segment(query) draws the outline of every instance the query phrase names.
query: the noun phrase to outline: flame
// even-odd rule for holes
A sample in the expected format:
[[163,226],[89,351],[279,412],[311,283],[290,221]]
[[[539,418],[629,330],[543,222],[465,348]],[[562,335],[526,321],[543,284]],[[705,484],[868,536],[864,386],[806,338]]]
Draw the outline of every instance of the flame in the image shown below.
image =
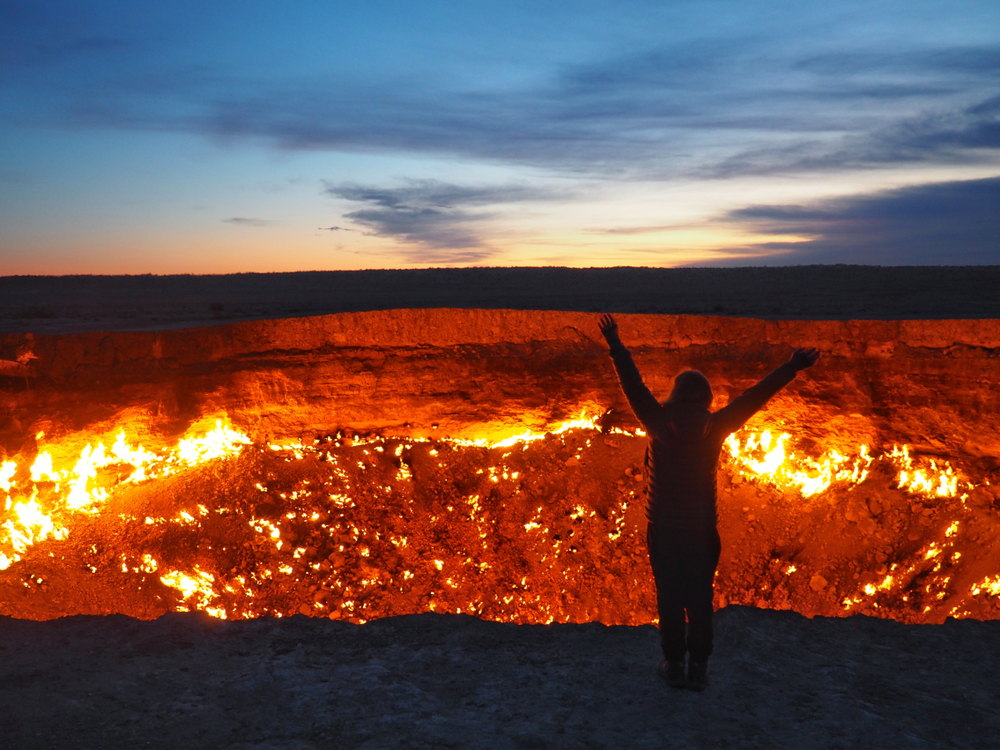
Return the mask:
[[214,588],[215,578],[211,573],[205,572],[195,565],[193,575],[178,571],[171,571],[161,576],[160,581],[165,585],[180,591],[183,604],[177,605],[177,611],[188,611],[192,608],[204,611],[211,616],[222,619],[227,619],[227,613],[224,608],[208,606],[210,602],[217,598]]
[[588,416],[585,410],[578,418],[562,422],[554,428],[541,433],[528,431],[491,443],[485,440],[472,441],[477,444],[487,445],[492,448],[503,448],[544,439],[547,434],[560,435],[570,430],[581,430],[600,431],[600,426],[597,422],[599,415]]
[[[930,499],[955,497],[963,490],[970,490],[975,486],[959,476],[949,462],[930,459],[917,462],[909,453],[908,446],[893,445],[891,450],[875,457],[866,444],[860,444],[851,455],[845,455],[836,449],[831,449],[817,459],[789,450],[790,433],[773,434],[766,429],[758,433],[744,430],[729,436],[725,444],[730,460],[742,475],[764,481],[783,490],[794,489],[807,499],[827,490],[834,484],[857,486],[866,480],[875,461],[887,461],[899,470],[896,479],[898,487],[913,495]],[[746,435],[741,443],[739,434]]]
[[[955,497],[959,492],[960,479],[949,462],[944,461],[942,467],[938,466],[937,460],[931,459],[914,466],[914,459],[910,456],[908,446],[893,445],[892,450],[886,455],[899,470],[896,481],[901,489],[905,489],[913,494],[931,498]],[[966,481],[961,484],[971,487]]]
[[0,488],[9,493],[12,487],[11,480],[16,472],[17,466],[16,462],[6,461],[0,464]]
[[198,465],[207,461],[238,454],[241,446],[249,444],[253,441],[248,437],[223,424],[221,419],[216,421],[215,429],[200,437],[193,437],[182,439],[176,449],[176,455],[178,460],[190,466]]
[[13,554],[0,553],[0,569],[5,569],[18,560],[28,548],[38,542],[51,537],[62,539],[68,535],[68,529],[56,525],[50,516],[41,510],[34,495],[29,501],[14,503],[8,518],[1,527],[5,532],[8,549]]
[[[48,538],[65,539],[69,532],[68,526],[74,514],[98,514],[111,494],[101,483],[103,468],[116,467],[132,469],[125,482],[136,483],[174,473],[180,469],[224,457],[237,455],[242,447],[251,443],[251,439],[217,419],[214,428],[200,435],[194,430],[179,441],[175,447],[162,453],[155,453],[140,446],[130,445],[123,430],[108,450],[102,442],[86,445],[71,468],[57,468],[51,454],[46,451],[40,452],[30,466],[31,486],[23,488],[17,500],[13,479],[17,471],[17,462],[5,461],[0,467],[0,487],[6,494],[6,518],[0,526],[0,571],[20,560],[29,547]],[[53,483],[54,487],[47,487],[42,483]]]
[[759,433],[743,431],[746,436],[742,443],[735,432],[724,443],[731,461],[741,474],[764,480],[782,489],[795,489],[804,497],[811,497],[825,491],[834,483],[859,484],[866,479],[873,460],[867,445],[860,445],[854,457],[845,456],[834,448],[817,460],[787,449],[791,436],[788,432],[774,436],[767,428]]
[[974,584],[971,588],[971,592],[973,596],[977,596],[981,593],[985,592],[991,596],[1000,597],[1000,574],[992,578],[988,576],[978,583]]
[[[599,420],[603,410],[592,405],[583,408],[575,418],[563,421],[540,432],[529,430],[500,439],[480,438],[467,439],[455,438],[445,439],[453,445],[483,447],[494,449],[508,448],[518,445],[523,445],[544,439],[548,436],[558,436],[572,430],[601,431]],[[628,432],[619,428],[614,428],[609,431],[616,434],[633,435],[646,435],[643,431]],[[413,439],[413,442],[428,442],[427,438]]]
[[43,480],[43,477],[47,477],[51,480],[57,479],[57,474],[54,472],[51,455],[47,453],[40,453],[36,458],[30,469],[32,481],[37,483]]
[[[411,492],[414,478],[407,453],[422,443],[434,443],[425,454],[442,470],[446,447],[476,446],[498,451],[479,471],[488,489],[453,497],[429,519],[431,523],[473,522],[475,544],[486,550],[495,543],[489,513],[492,492],[517,493],[524,465],[505,460],[521,448],[549,436],[563,436],[561,456],[573,467],[583,460],[592,438],[572,435],[600,430],[594,410],[585,410],[573,419],[558,423],[543,432],[525,431],[512,436],[468,440],[382,437],[336,438],[336,447],[353,448],[339,458],[316,445],[295,441],[257,445],[253,448],[281,462],[320,458],[329,469],[329,480],[276,491],[271,474],[250,481],[246,495],[270,494],[282,506],[281,516],[264,519],[247,512],[254,548],[267,553],[269,562],[235,575],[235,567],[210,571],[175,559],[162,566],[148,553],[129,564],[119,561],[123,572],[145,572],[179,593],[178,610],[202,610],[219,619],[274,614],[260,598],[252,609],[245,603],[265,585],[309,585],[299,577],[331,572],[323,586],[337,588],[336,596],[313,587],[317,599],[301,605],[298,611],[360,622],[378,612],[367,600],[374,589],[407,583],[430,568],[437,594],[475,590],[476,577],[491,567],[474,548],[456,559],[428,551],[418,534],[411,548],[427,564],[399,557],[399,569],[381,569],[377,547],[367,548],[380,533],[353,514],[365,509],[366,496],[357,496],[348,479],[365,471],[367,486],[376,493]],[[100,513],[120,485],[146,482],[207,462],[238,455],[252,441],[220,419],[206,432],[202,422],[171,447],[154,450],[137,444],[122,431],[108,444],[98,441],[86,445],[72,461],[55,460],[60,451],[40,452],[26,469],[11,461],[0,462],[0,486],[7,500],[0,530],[0,570],[18,562],[32,545],[46,539],[65,539],[76,517]],[[949,463],[911,456],[906,445],[875,453],[866,445],[829,447],[817,458],[797,450],[791,434],[773,428],[730,435],[725,445],[731,468],[745,477],[809,499],[837,485],[852,488],[865,482],[878,463],[882,476],[892,470],[897,490],[928,498],[954,497],[961,489],[973,487]],[[570,582],[573,561],[582,539],[618,540],[624,532],[626,511],[643,486],[630,483],[597,514],[589,501],[573,499],[555,518],[551,507],[530,505],[518,524],[543,563]],[[559,603],[540,598],[536,582],[522,578],[488,603],[477,592],[472,599],[428,600],[419,606],[465,612],[518,621],[565,621],[569,616]],[[902,588],[925,571],[957,563],[960,554],[947,555],[959,529],[953,521],[940,541],[921,548],[911,568],[878,569],[878,578],[862,577],[856,595],[843,600],[845,608]],[[196,533],[207,516],[229,510],[189,505],[160,518],[139,517],[138,523],[175,525]],[[301,534],[332,533],[324,520],[331,515],[343,520],[334,552],[325,560]],[[944,599],[949,578],[941,575],[926,590],[931,599]],[[1000,590],[999,576],[978,583],[972,594]],[[408,552],[406,536],[383,536],[402,552]],[[290,534],[287,524],[311,524],[311,531]],[[337,575],[347,552],[355,569]],[[637,437],[645,433],[614,429],[606,432]],[[798,568],[787,564],[776,569],[790,577]],[[577,537],[565,536],[566,523],[572,523]],[[319,504],[300,507],[293,503],[312,499]],[[393,457],[395,466],[383,471]]]

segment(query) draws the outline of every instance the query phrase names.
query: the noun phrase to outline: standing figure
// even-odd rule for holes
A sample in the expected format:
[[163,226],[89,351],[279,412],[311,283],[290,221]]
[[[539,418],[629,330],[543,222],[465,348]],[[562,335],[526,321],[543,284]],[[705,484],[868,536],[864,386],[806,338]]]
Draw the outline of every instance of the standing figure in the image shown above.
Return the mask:
[[[645,460],[647,483],[647,545],[657,593],[660,635],[664,659],[656,670],[672,686],[703,690],[707,685],[707,661],[712,651],[713,582],[722,547],[717,529],[716,478],[718,460],[725,439],[742,426],[800,371],[814,365],[820,355],[817,349],[796,349],[790,359],[725,407],[714,413],[710,411],[713,396],[710,384],[702,373],[690,369],[678,375],[668,399],[661,405],[644,384],[629,351],[622,345],[614,317],[607,313],[600,319],[600,329],[606,340],[623,390],[633,412],[649,436]],[[685,678],[684,653],[689,655],[688,671]]]

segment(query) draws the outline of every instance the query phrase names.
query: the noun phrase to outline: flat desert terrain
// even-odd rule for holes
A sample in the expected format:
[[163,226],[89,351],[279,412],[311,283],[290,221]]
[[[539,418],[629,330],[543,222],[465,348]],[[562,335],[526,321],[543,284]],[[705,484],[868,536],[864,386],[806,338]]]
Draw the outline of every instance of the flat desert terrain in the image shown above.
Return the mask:
[[950,267],[803,266],[782,268],[692,269],[617,268],[605,269],[536,268],[491,268],[249,274],[205,276],[120,276],[0,277],[0,333],[58,333],[182,328],[239,321],[404,308],[464,308],[707,315],[783,319],[891,319],[1000,318],[1000,266]]
[[654,627],[607,627],[598,623],[554,626],[487,623],[467,616],[424,614],[377,620],[362,626],[303,617],[223,623],[198,614],[171,614],[149,623],[122,617],[75,617],[44,623],[0,619],[3,652],[0,721],[3,747],[21,750],[176,748],[288,749],[349,748],[589,749],[786,748],[790,750],[878,748],[995,748],[1000,725],[996,668],[1000,653],[997,624],[954,620],[942,626],[911,626],[865,617],[808,620],[797,614],[731,606],[717,613],[718,644],[711,668],[712,685],[703,693],[670,689],[653,674],[658,648]]

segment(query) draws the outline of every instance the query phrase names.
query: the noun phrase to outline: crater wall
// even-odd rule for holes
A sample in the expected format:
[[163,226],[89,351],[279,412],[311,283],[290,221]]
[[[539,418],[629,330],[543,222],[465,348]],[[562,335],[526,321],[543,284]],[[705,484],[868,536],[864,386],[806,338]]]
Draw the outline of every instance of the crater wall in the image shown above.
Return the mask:
[[[3,384],[0,441],[12,454],[41,429],[54,436],[90,429],[129,410],[145,410],[158,430],[180,432],[205,413],[221,409],[250,434],[284,438],[345,427],[402,434],[465,437],[562,419],[584,402],[617,410],[616,421],[631,421],[593,315],[576,313],[444,309],[353,313],[172,331],[0,337],[0,355],[10,363],[24,350],[38,358],[0,372]],[[691,366],[708,374],[717,392],[717,407],[783,361],[796,345],[813,345],[825,352],[821,364],[788,388],[815,418],[861,414],[888,437],[972,456],[1000,456],[997,365],[1000,348],[1000,321],[777,321],[693,316],[621,315],[621,332],[653,393],[666,394],[676,373]]]

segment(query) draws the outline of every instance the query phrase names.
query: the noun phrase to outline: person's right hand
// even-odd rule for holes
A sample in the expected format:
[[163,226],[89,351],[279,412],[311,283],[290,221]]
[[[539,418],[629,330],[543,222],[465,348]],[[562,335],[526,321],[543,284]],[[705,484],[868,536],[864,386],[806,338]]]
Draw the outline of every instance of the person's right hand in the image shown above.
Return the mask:
[[814,365],[821,356],[819,350],[815,348],[798,348],[793,353],[789,362],[797,372],[808,368]]
[[621,344],[618,332],[618,326],[613,316],[606,312],[601,318],[599,324],[600,329],[610,347],[613,347]]

